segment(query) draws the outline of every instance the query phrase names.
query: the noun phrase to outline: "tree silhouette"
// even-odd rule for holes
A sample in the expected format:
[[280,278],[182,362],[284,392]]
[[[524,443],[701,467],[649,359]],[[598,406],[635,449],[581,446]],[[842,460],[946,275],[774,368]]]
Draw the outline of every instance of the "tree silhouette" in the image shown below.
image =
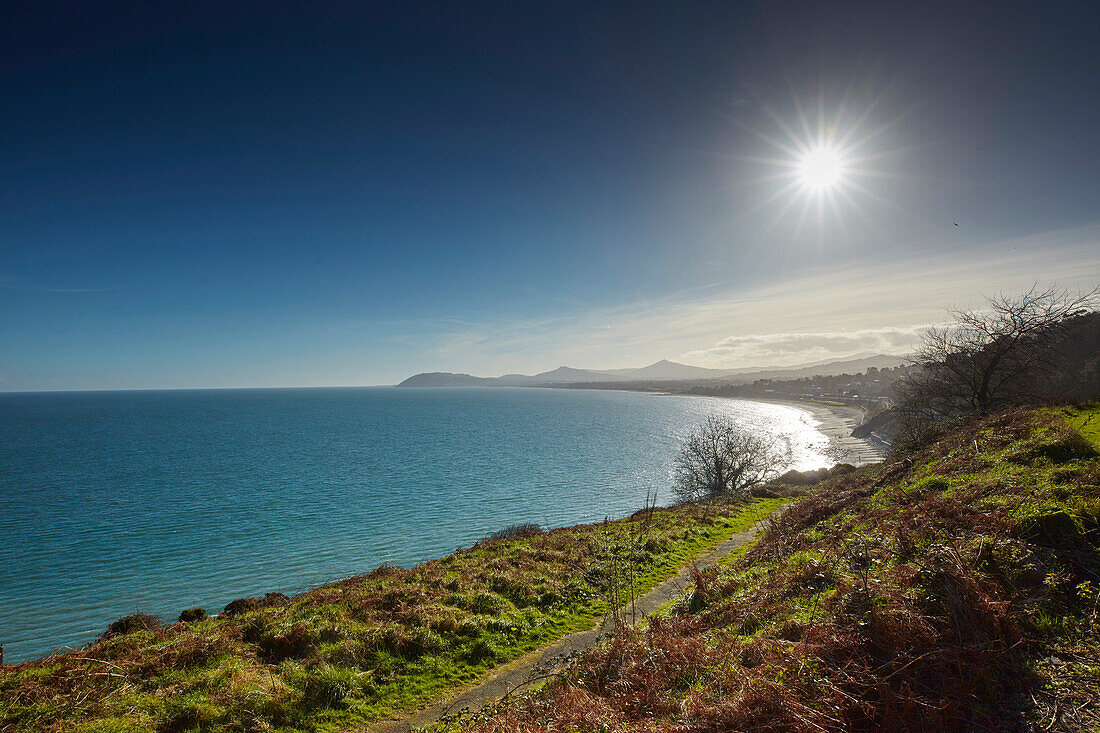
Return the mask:
[[952,309],[950,325],[929,330],[914,359],[921,368],[900,381],[897,390],[898,413],[912,420],[932,420],[969,414],[985,414],[1011,406],[1041,401],[1057,366],[1060,343],[1067,338],[1066,324],[1086,313],[1094,306],[1099,288],[1083,294],[1057,288],[1033,288],[1016,297],[1001,295],[989,299],[983,308]]
[[681,449],[676,466],[676,494],[682,501],[694,501],[724,497],[741,498],[747,495],[750,489],[775,477],[789,460],[789,451],[776,438],[745,430],[729,418],[711,417],[688,436]]

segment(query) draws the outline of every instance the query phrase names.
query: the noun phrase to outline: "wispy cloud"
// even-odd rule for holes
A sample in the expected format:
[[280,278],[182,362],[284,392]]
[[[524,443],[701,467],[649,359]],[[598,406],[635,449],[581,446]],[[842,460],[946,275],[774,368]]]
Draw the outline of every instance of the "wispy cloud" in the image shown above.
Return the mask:
[[793,273],[781,281],[740,289],[702,287],[659,298],[599,309],[577,308],[550,318],[522,320],[468,318],[443,325],[427,346],[425,368],[486,374],[538,371],[563,364],[592,368],[635,366],[667,357],[701,365],[729,367],[802,362],[865,351],[906,352],[928,325],[944,320],[948,306],[979,303],[985,294],[1023,291],[1037,280],[1087,288],[1100,281],[1100,225],[986,244],[970,252],[915,253],[906,259],[857,261]]
[[901,327],[885,327],[844,332],[787,333],[759,334],[727,337],[711,347],[685,353],[683,359],[699,365],[718,367],[734,367],[749,364],[786,364],[846,357],[866,352],[900,355],[910,353],[920,342],[924,334],[933,323]]

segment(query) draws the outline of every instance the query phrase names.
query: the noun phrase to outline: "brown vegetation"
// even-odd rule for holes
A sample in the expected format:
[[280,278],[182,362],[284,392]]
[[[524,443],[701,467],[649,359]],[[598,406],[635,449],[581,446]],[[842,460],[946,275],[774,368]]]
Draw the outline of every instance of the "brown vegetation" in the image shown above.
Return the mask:
[[1100,721],[1100,640],[1097,635],[1097,586],[1100,570],[1100,461],[1094,448],[1052,413],[1009,412],[954,433],[907,460],[830,477],[776,519],[757,545],[729,571],[696,574],[692,590],[668,618],[654,620],[645,630],[625,633],[583,657],[569,672],[539,691],[464,725],[483,732],[595,730],[668,731],[928,731],[1095,730]]

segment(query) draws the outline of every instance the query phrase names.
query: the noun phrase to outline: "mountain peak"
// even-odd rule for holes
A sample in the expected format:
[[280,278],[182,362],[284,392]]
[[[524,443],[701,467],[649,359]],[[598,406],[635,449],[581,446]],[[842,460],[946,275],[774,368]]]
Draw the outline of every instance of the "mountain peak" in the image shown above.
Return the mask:
[[842,360],[782,367],[754,367],[735,369],[716,369],[687,365],[663,359],[645,367],[613,370],[588,370],[565,366],[531,376],[520,374],[510,374],[494,378],[475,377],[467,374],[435,373],[417,374],[397,386],[406,387],[493,386],[562,386],[574,384],[593,384],[603,382],[669,382],[734,378],[739,382],[760,378],[792,378],[822,374],[856,373],[872,366],[879,368],[896,366],[906,360],[901,357],[876,354],[862,358],[858,356]]

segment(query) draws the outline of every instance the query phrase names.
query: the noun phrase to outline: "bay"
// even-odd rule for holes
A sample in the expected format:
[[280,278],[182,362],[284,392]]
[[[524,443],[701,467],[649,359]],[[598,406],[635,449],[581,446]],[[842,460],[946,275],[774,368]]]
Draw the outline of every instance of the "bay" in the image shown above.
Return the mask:
[[234,598],[274,591],[291,593],[388,563],[407,566],[449,553],[511,523],[528,522],[554,527],[625,516],[640,508],[653,490],[662,504],[672,503],[672,465],[682,438],[708,415],[729,414],[749,428],[784,436],[792,448],[794,469],[829,466],[828,441],[809,412],[790,406],[749,401],[591,390],[515,389],[404,389],[346,388],[0,394],[0,638],[9,664],[91,641],[115,618],[141,610],[173,621],[181,609],[200,605],[214,613]]

